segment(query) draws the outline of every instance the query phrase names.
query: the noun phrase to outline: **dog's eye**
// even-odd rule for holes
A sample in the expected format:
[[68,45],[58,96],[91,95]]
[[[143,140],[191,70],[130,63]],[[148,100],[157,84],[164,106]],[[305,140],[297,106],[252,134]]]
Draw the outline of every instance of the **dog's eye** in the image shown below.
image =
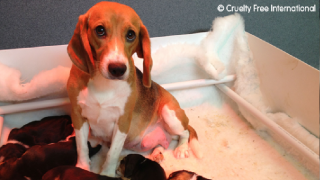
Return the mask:
[[100,25],[101,26],[97,26],[95,30],[97,35],[100,37],[102,37],[106,35],[106,32],[104,27]]
[[129,30],[127,33],[126,38],[128,42],[133,42],[135,40],[136,36],[135,32],[133,30]]

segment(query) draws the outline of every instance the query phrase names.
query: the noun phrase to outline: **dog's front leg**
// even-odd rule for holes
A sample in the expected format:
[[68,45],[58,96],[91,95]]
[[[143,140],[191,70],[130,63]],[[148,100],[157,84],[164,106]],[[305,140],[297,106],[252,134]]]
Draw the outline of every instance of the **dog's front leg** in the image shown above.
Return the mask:
[[110,148],[107,154],[106,160],[102,168],[101,175],[107,175],[105,176],[115,177],[116,175],[116,171],[118,163],[119,158],[125,141],[127,136],[127,133],[121,132],[119,128],[118,123],[116,123],[115,126],[113,133],[113,135]]
[[82,127],[79,129],[75,129],[76,142],[78,157],[76,167],[82,168],[82,169],[90,171],[90,163],[88,146],[87,144],[89,132],[89,125],[87,121],[85,121],[84,123],[83,121]]

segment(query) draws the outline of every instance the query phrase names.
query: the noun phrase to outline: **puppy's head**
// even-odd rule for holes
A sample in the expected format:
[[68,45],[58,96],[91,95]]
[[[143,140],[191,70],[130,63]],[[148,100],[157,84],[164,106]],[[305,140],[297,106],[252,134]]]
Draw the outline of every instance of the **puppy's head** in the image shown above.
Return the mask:
[[75,66],[92,76],[96,73],[101,73],[102,76],[108,79],[122,80],[126,80],[130,77],[130,73],[135,72],[135,66],[131,56],[136,52],[140,58],[144,58],[143,69],[143,82],[144,86],[149,87],[151,86],[151,80],[150,73],[152,65],[150,46],[150,40],[147,29],[143,24],[140,18],[132,8],[118,3],[110,2],[100,2],[87,11],[88,12],[80,16],[73,35],[67,49],[69,55]]
[[139,164],[140,164],[146,160],[147,159],[143,156],[139,154],[129,154],[121,160],[118,170],[119,174],[127,178],[131,178],[134,172],[136,171],[135,168],[138,168]]
[[[195,173],[189,171],[183,170],[179,171],[177,171],[170,174],[168,180],[192,180],[192,179],[195,175]],[[196,178],[193,179],[196,180]]]
[[200,176],[193,172],[185,170],[179,170],[181,171],[177,171],[170,174],[168,180],[209,180],[211,179],[207,179],[201,176]]

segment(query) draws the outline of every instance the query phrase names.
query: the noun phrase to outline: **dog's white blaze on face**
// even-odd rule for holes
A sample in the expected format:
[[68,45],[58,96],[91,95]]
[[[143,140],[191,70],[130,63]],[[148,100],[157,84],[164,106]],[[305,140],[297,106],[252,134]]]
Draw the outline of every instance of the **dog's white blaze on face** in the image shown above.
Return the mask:
[[124,75],[123,74],[123,79],[125,80],[128,78],[129,74],[129,64],[128,59],[123,53],[119,51],[119,47],[118,47],[117,43],[115,43],[114,50],[108,51],[110,52],[102,57],[99,69],[102,75],[106,78],[110,78],[108,72],[108,65],[111,63],[121,63],[126,65],[127,69]]
[[93,135],[98,136],[110,141],[112,137],[114,126],[117,122],[120,116],[124,114],[125,105],[131,93],[131,89],[129,84],[125,81],[119,80],[110,80],[105,78],[99,73],[97,73],[96,76],[89,80],[87,88],[83,89],[79,94],[78,99],[78,103],[82,109],[82,116],[88,119],[90,126]]

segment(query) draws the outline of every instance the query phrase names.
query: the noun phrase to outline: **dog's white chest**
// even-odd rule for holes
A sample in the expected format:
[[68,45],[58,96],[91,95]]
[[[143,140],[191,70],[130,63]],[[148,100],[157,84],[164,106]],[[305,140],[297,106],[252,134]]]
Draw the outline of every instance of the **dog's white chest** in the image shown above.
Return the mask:
[[78,99],[78,103],[82,109],[81,113],[83,117],[87,118],[93,135],[101,137],[107,140],[111,140],[114,127],[120,116],[124,114],[125,105],[131,92],[130,85],[126,81],[105,79],[101,75],[97,75],[97,76],[89,80],[87,88],[83,89],[79,94]]

